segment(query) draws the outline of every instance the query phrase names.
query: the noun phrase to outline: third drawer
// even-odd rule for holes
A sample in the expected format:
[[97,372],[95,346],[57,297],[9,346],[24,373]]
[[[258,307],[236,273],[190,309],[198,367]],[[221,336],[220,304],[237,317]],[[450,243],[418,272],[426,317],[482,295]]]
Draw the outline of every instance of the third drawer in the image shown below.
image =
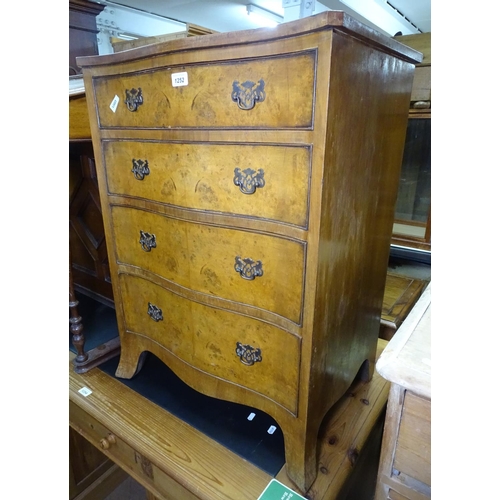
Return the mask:
[[144,269],[178,285],[193,291],[271,312],[300,325],[302,318],[306,247],[305,242],[264,234],[192,222],[130,207],[113,206],[111,210],[115,245],[118,263],[129,265]]

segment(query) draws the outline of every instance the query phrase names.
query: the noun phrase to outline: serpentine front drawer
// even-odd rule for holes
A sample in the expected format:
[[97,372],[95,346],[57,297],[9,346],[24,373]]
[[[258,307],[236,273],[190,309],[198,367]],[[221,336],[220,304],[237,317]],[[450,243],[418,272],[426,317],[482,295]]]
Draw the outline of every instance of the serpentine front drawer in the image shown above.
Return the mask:
[[248,216],[290,224],[307,229],[309,201],[309,185],[311,170],[311,148],[307,146],[287,145],[199,143],[175,143],[148,141],[103,141],[108,193],[140,198],[189,209]]
[[312,129],[316,54],[315,50],[271,57],[218,63],[214,62],[140,71],[126,75],[95,77],[93,81],[98,110],[98,121],[101,128],[169,129],[174,128],[275,128]]
[[120,283],[124,305],[124,313],[127,332],[142,335],[160,345],[185,363],[205,373],[256,392],[276,402],[294,414],[297,412],[298,382],[298,372],[300,364],[300,338],[281,329],[251,318],[198,303],[182,297],[141,277],[120,274]]
[[185,288],[227,300],[266,310],[288,319],[296,324],[300,324],[302,314],[304,279],[305,243],[275,236],[214,226],[173,218],[134,208],[112,206],[111,211],[113,226],[113,238],[118,262],[146,270]]

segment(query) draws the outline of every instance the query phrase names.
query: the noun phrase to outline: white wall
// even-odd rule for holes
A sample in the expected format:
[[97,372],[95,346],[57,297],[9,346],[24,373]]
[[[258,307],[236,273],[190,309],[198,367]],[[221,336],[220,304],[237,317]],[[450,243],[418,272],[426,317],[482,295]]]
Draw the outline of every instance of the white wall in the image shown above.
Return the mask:
[[186,24],[166,18],[106,1],[99,1],[98,3],[107,5],[104,9],[96,18],[97,27],[99,31],[98,36],[97,34],[99,55],[113,53],[113,50],[110,39],[115,38],[129,39],[144,36],[153,36],[183,31],[186,29]]

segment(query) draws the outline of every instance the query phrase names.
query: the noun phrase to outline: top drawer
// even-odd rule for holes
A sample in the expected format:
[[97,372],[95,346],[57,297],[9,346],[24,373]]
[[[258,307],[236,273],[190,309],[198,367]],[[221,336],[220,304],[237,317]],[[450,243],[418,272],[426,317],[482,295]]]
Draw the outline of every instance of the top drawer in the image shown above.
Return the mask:
[[155,129],[188,128],[312,128],[316,55],[315,50],[288,55],[240,61],[205,63],[140,71],[126,75],[95,77],[93,83],[97,105],[98,123],[101,128],[132,128]]

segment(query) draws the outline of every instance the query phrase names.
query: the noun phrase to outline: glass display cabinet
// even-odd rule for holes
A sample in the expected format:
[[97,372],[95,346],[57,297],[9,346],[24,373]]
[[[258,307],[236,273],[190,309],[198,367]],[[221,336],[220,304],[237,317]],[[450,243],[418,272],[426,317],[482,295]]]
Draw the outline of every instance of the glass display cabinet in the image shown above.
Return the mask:
[[406,142],[401,171],[400,181],[393,228],[393,244],[430,251],[431,243],[431,124],[430,113],[411,113],[408,122]]
[[394,37],[399,41],[423,53],[423,61],[416,66],[411,98],[405,148],[402,164],[400,180],[391,245],[391,255],[409,257],[413,259],[430,263],[431,239],[431,32],[412,35]]

